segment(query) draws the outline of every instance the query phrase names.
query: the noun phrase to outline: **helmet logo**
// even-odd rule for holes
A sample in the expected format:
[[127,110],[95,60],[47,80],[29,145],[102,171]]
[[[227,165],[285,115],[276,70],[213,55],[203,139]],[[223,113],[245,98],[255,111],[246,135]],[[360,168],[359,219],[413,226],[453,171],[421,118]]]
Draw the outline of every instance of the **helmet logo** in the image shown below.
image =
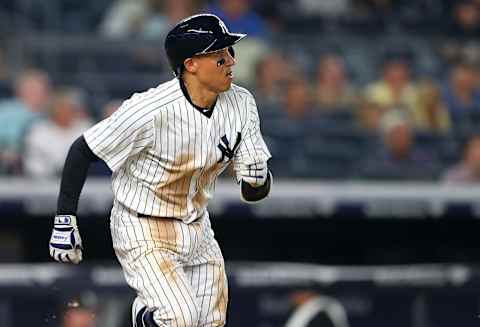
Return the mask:
[[218,20],[219,25],[222,30],[222,31],[224,34],[228,34],[229,33],[228,29],[222,20]]

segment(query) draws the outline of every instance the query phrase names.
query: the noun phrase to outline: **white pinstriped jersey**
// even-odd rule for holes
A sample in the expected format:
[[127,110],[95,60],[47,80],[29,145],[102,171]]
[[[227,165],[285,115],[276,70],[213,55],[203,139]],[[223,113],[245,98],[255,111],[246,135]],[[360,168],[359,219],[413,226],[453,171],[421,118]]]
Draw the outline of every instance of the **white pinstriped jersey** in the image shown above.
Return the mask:
[[112,184],[115,200],[132,210],[146,215],[177,218],[189,223],[203,214],[215,188],[215,180],[231,161],[236,162],[253,159],[267,161],[271,156],[261,134],[258,113],[253,96],[245,89],[233,84],[229,90],[219,95],[210,118],[191,105],[183,93],[178,79],[173,79],[143,93],[135,94],[123,103],[119,110],[110,117],[100,122],[84,133],[85,140],[93,152],[107,163],[112,170]]

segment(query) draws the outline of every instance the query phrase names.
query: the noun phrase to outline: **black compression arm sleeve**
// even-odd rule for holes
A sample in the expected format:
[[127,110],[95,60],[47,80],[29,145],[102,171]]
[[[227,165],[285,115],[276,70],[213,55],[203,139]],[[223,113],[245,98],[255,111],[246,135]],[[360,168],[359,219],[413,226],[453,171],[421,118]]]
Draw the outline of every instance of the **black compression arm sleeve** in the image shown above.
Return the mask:
[[87,144],[83,136],[80,136],[71,146],[66,159],[62,175],[60,190],[57,205],[57,214],[68,215],[76,215],[79,197],[85,181],[91,161],[92,162],[100,160],[91,150]]

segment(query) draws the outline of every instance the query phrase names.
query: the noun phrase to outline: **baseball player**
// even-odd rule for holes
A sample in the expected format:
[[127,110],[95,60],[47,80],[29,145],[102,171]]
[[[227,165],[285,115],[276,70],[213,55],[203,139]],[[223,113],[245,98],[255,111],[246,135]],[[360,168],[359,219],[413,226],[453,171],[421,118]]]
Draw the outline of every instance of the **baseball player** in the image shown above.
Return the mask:
[[182,19],[166,36],[165,47],[175,78],[145,92],[134,95],[123,103],[117,112],[88,130],[72,144],[63,171],[56,217],[50,243],[50,254],[56,261],[78,263],[82,260],[82,245],[76,218],[78,200],[90,162],[104,160],[112,170],[112,185],[114,200],[110,222],[114,249],[128,283],[138,294],[131,308],[133,326],[225,326],[228,297],[227,283],[223,258],[211,228],[207,206],[215,188],[216,178],[229,164],[233,164],[236,182],[240,184],[242,198],[248,202],[257,202],[268,196],[273,178],[266,165],[270,155],[260,132],[259,118],[255,102],[250,92],[232,83],[235,60],[232,46],[246,35],[231,33],[217,15],[201,14]]

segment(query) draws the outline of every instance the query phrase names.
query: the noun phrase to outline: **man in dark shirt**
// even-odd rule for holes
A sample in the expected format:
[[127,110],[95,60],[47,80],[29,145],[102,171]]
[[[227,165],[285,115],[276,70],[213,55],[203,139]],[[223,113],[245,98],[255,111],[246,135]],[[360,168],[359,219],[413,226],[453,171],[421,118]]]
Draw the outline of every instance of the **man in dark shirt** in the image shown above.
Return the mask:
[[438,170],[436,162],[430,154],[419,150],[415,146],[413,133],[407,119],[404,118],[401,113],[393,112],[389,112],[381,121],[382,141],[379,148],[371,154],[360,164],[358,176],[361,178],[385,180],[430,180],[434,179]]

